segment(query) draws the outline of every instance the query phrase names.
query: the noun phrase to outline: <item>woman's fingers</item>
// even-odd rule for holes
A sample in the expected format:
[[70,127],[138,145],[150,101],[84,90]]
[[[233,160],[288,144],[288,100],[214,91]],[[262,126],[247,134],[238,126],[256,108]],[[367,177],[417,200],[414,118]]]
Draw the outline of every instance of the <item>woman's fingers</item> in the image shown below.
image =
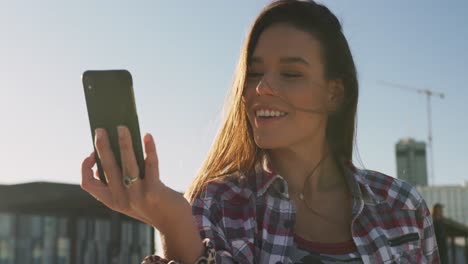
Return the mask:
[[144,168],[149,170],[149,172],[145,170],[146,174],[151,174],[152,177],[156,177],[155,176],[159,178],[159,167],[157,154],[154,139],[151,134],[147,133],[143,138],[145,150],[145,161],[146,168]]
[[[128,128],[124,126],[118,126],[118,134],[121,159],[122,167],[122,173],[124,177],[127,176],[132,178],[139,177],[139,169],[134,152],[132,141],[132,137],[130,132]],[[137,184],[136,182],[131,185]]]
[[127,127],[123,126],[118,126],[118,134],[120,151],[122,166],[122,176],[128,180],[135,179],[136,181],[127,186],[125,191],[127,191],[129,200],[127,204],[134,209],[134,207],[139,207],[142,201],[142,180],[139,175],[140,174],[138,165],[134,151],[132,141],[132,137],[130,131]]
[[[148,215],[147,208],[152,208],[159,203],[162,198],[167,192],[164,191],[165,187],[159,180],[159,171],[158,160],[155,143],[153,138],[150,134],[146,134],[143,139],[144,143],[145,157],[145,175],[144,179],[139,179],[139,169],[133,147],[131,134],[128,128],[120,125],[117,129],[120,154],[122,169],[118,166],[115,155],[114,157],[107,134],[104,129],[97,129],[95,142],[97,153],[90,156],[83,161],[82,170],[82,188],[110,208],[146,222],[155,222]],[[98,154],[108,183],[107,185],[100,181],[97,172],[94,178],[93,167],[95,164],[95,158]],[[126,188],[123,182],[123,176],[127,176],[132,178],[137,177],[138,180]]]
[[99,128],[96,132],[96,148],[98,152],[101,163],[107,181],[108,191],[111,198],[110,207],[114,210],[125,213],[131,210],[129,196],[126,189],[123,184],[121,169],[118,165],[113,152],[111,148],[108,136],[104,129]]
[[95,145],[104,171],[105,177],[110,188],[114,190],[114,191],[123,190],[122,179],[119,166],[118,166],[113,153],[111,149],[108,136],[106,130],[102,128],[98,128],[96,131]]
[[121,213],[126,214],[145,223],[150,223],[150,219],[147,218],[143,215],[138,215],[133,211],[128,208],[120,206],[115,200],[112,195],[111,190],[108,186],[99,180],[99,175],[96,169],[96,177],[93,176],[93,167],[95,164],[95,154],[94,152],[83,161],[81,171],[82,169],[82,175],[81,188],[87,192],[103,204],[111,209]]
[[159,181],[159,163],[155,144],[154,139],[151,134],[147,133],[144,137],[143,139],[144,143],[145,155],[145,174],[146,172],[145,178],[148,178],[151,182],[155,182],[155,180]]
[[84,159],[81,166],[82,180],[82,188],[86,190],[86,188],[84,188],[83,184],[88,183],[88,179],[91,178],[93,178],[94,180],[93,173],[93,169],[92,169],[95,164],[95,155],[93,151],[89,156]]
[[143,138],[145,153],[145,183],[143,187],[145,196],[144,195],[145,200],[154,205],[158,204],[161,198],[164,194],[163,190],[165,186],[160,180],[159,169],[159,163],[155,144],[154,139],[151,134],[147,133]]
[[95,158],[95,154],[94,152],[82,162],[81,172],[82,172],[81,188],[91,194],[93,197],[102,202],[108,207],[112,207],[111,201],[112,202],[109,190],[106,185],[99,180],[93,177],[93,167],[96,163]]

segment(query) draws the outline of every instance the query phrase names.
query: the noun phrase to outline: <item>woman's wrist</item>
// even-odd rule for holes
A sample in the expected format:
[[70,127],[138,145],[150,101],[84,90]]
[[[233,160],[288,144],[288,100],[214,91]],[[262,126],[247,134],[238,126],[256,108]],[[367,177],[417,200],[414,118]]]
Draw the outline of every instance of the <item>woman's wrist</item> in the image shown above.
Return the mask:
[[154,205],[149,208],[151,215],[148,216],[148,220],[150,221],[151,225],[158,229],[162,233],[166,233],[166,230],[170,231],[172,229],[176,226],[187,226],[188,221],[192,222],[193,218],[191,205],[188,202],[181,194],[169,188],[161,188],[161,196],[164,197],[163,202],[158,202]]
[[179,193],[167,187],[159,189],[158,197],[162,198],[158,201],[153,201],[153,204],[148,206],[148,212],[145,216],[150,224],[154,227],[159,230],[163,244],[164,254],[166,258],[180,261],[183,263],[191,263],[197,260],[204,252],[204,246],[195,219],[192,214],[192,208],[189,202]]
[[[211,240],[207,239],[203,239],[203,250],[199,257],[192,261],[190,260],[186,263],[197,263],[195,264],[204,263],[215,263],[216,259],[216,251],[213,244]],[[150,255],[152,256],[148,256],[143,260],[142,264],[159,264],[168,263],[169,259],[156,255]]]
[[203,255],[205,251],[205,247],[200,237],[198,232],[189,232],[185,234],[181,231],[175,228],[165,233],[161,233],[161,238],[163,253],[166,259],[175,260],[179,261],[182,263],[194,263]]

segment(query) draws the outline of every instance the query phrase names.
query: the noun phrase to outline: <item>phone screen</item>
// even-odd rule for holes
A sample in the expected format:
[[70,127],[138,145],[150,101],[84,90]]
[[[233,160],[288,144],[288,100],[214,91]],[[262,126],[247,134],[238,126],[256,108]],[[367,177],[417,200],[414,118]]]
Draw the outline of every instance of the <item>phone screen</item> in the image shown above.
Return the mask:
[[[132,75],[126,70],[106,70],[104,71],[87,71],[83,73],[82,79],[92,136],[93,144],[96,153],[96,149],[94,145],[95,131],[96,128],[103,128],[107,130],[112,151],[119,166],[122,170],[118,140],[117,128],[120,124],[128,127],[132,136],[132,141],[136,159],[140,170],[140,177],[143,178],[144,174],[144,162],[142,145],[133,87]],[[99,157],[97,155],[96,159],[100,180],[107,184]]]

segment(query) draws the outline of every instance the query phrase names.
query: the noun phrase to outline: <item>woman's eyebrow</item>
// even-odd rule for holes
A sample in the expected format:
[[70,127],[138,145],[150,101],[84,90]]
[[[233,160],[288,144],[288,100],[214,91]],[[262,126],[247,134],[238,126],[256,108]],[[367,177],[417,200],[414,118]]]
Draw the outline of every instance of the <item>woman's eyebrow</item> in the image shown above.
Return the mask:
[[251,57],[249,61],[248,62],[249,65],[252,64],[262,63],[263,61],[263,59],[259,57]]
[[[310,63],[305,59],[301,57],[282,57],[284,58],[280,58],[280,63],[283,64],[290,64],[297,63],[302,64],[306,66],[310,66]],[[249,64],[263,63],[263,59],[260,57],[253,57],[249,60]]]
[[280,59],[280,63],[285,64],[297,63],[307,65],[305,66],[310,66],[310,63],[305,59],[301,57],[285,57]]

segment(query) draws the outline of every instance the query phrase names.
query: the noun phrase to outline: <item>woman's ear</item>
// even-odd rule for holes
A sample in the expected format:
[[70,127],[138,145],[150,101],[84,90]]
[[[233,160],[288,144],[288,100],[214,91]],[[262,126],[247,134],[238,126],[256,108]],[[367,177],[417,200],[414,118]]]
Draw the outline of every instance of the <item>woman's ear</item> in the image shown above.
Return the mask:
[[335,80],[329,80],[328,85],[328,98],[327,103],[328,111],[331,113],[337,112],[340,108],[344,100],[344,87],[343,83],[341,79],[337,79]]

